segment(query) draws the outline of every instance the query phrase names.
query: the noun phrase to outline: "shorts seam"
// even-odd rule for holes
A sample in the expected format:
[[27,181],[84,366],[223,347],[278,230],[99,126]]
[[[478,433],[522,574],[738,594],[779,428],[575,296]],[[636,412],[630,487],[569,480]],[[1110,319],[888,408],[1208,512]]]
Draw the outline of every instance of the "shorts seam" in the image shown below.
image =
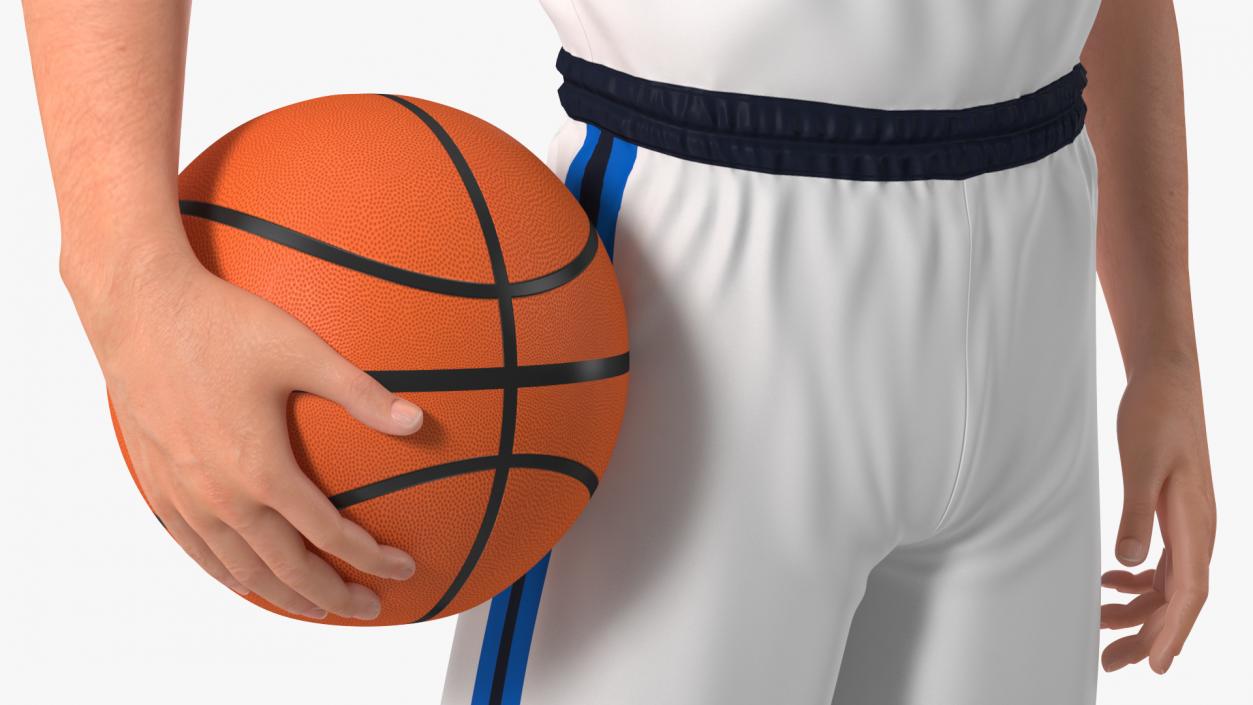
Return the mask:
[[968,180],[962,180],[961,185],[963,206],[966,218],[968,242],[967,286],[963,327],[963,400],[962,427],[959,451],[952,485],[939,518],[932,530],[933,536],[944,526],[951,513],[959,485],[963,475],[963,466],[966,460],[970,409],[970,323],[972,302],[974,245],[974,231],[968,192]]
[[572,11],[583,35],[587,49],[589,59],[594,61],[596,59],[590,37],[577,6],[577,0],[569,0],[569,4]]

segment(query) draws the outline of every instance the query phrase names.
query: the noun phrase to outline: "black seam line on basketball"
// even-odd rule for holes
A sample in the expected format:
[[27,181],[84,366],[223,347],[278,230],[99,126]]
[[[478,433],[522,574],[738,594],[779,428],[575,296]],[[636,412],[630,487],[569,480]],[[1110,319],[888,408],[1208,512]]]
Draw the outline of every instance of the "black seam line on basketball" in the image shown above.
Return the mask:
[[[485,197],[469,164],[451,136],[435,118],[417,105],[399,96],[385,95],[420,119],[439,141],[458,172],[478,218],[491,264],[499,309],[504,370],[510,373],[516,368],[518,356],[516,327],[507,269],[501,244]],[[446,592],[419,621],[424,621],[443,611],[468,579],[484,550],[498,514],[507,482],[509,466],[505,460],[512,454],[516,428],[518,387],[506,385],[502,390],[502,405],[498,460],[488,505],[473,544],[461,568]]]
[[602,130],[585,169],[585,173],[578,199],[588,215],[590,222],[594,223],[598,221],[601,200],[606,172],[613,145],[613,136],[607,131]]
[[[330,496],[332,503],[338,510],[420,485],[453,477],[494,469],[500,465],[500,459],[496,454],[458,460],[406,472]],[[590,497],[598,486],[597,476],[590,468],[572,459],[552,455],[523,453],[510,455],[505,460],[508,468],[520,470],[531,470],[556,473],[571,478],[584,486]]]
[[488,705],[503,705],[503,692],[506,679],[511,649],[526,578],[526,573],[513,584],[509,597],[506,613],[498,647],[497,658],[494,668],[492,683],[489,696]]
[[[218,204],[192,200],[179,200],[182,214],[226,225],[339,266],[400,285],[429,292],[467,298],[497,298],[498,290],[496,283],[481,283],[443,278],[397,267],[356,254],[268,220]],[[576,279],[593,262],[597,247],[597,235],[591,226],[582,250],[565,265],[547,274],[532,279],[508,283],[512,297],[532,296],[558,288]]]
[[601,380],[620,376],[629,372],[629,352],[615,356],[581,361],[519,366],[509,369],[502,367],[424,370],[397,370],[369,371],[368,373],[391,392],[413,392],[458,391],[551,386]]

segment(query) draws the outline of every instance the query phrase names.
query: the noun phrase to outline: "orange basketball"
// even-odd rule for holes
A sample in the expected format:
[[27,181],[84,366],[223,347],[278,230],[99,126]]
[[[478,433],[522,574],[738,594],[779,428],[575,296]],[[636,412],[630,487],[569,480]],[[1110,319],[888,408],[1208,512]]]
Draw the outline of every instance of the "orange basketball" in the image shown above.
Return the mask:
[[[607,254],[579,204],[544,164],[504,132],[471,115],[430,101],[387,95],[338,95],[301,102],[255,118],[218,140],[183,170],[179,183],[184,226],[198,258],[213,273],[272,302],[304,323],[353,363],[425,411],[424,426],[411,437],[391,437],[363,426],[334,403],[310,394],[295,393],[289,403],[290,439],[301,466],[342,512],[384,542],[412,554],[418,571],[407,581],[383,580],[356,570],[333,556],[322,554],[346,579],[366,585],[381,596],[382,614],[369,623],[328,616],[322,623],[388,625],[452,615],[492,598],[545,556],[584,508],[609,460],[626,403],[628,339],[624,308]],[[250,594],[247,599],[272,611],[303,620]]]

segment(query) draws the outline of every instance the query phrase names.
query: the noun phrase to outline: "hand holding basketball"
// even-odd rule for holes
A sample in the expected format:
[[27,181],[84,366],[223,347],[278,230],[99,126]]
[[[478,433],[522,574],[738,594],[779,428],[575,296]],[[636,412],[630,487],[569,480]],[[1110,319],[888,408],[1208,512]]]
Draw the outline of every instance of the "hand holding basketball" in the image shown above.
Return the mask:
[[148,501],[171,535],[207,572],[239,593],[250,591],[291,612],[322,619],[328,611],[347,618],[374,619],[380,608],[378,595],[362,585],[346,582],[323,558],[309,551],[304,540],[361,570],[384,578],[405,579],[415,571],[412,557],[397,548],[379,545],[366,530],[341,514],[301,470],[293,456],[287,429],[287,402],[292,390],[307,391],[340,404],[357,420],[381,432],[398,435],[414,433],[423,422],[418,407],[393,396],[376,381],[350,364],[304,325],[274,305],[211,274],[194,257],[180,226],[177,233],[159,240],[182,244],[159,256],[133,257],[125,276],[112,267],[109,284],[67,281],[106,379],[119,434],[124,435],[131,468]]

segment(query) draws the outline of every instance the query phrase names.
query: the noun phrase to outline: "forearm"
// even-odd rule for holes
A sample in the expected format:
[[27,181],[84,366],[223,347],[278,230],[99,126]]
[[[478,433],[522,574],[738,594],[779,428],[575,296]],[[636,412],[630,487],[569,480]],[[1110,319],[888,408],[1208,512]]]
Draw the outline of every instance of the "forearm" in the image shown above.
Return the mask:
[[1099,194],[1097,269],[1116,332],[1128,376],[1163,364],[1196,369],[1196,358],[1187,257],[1187,173],[1182,80],[1177,29],[1171,0],[1105,0],[1081,58],[1090,72],[1088,130],[1099,160]]
[[136,263],[165,252],[187,250],[186,241],[178,237],[177,185],[178,145],[189,10],[189,2],[173,0],[24,0],[25,17],[38,97],[62,225],[61,273],[71,291],[94,292],[112,288],[113,279],[132,276],[127,270]]

